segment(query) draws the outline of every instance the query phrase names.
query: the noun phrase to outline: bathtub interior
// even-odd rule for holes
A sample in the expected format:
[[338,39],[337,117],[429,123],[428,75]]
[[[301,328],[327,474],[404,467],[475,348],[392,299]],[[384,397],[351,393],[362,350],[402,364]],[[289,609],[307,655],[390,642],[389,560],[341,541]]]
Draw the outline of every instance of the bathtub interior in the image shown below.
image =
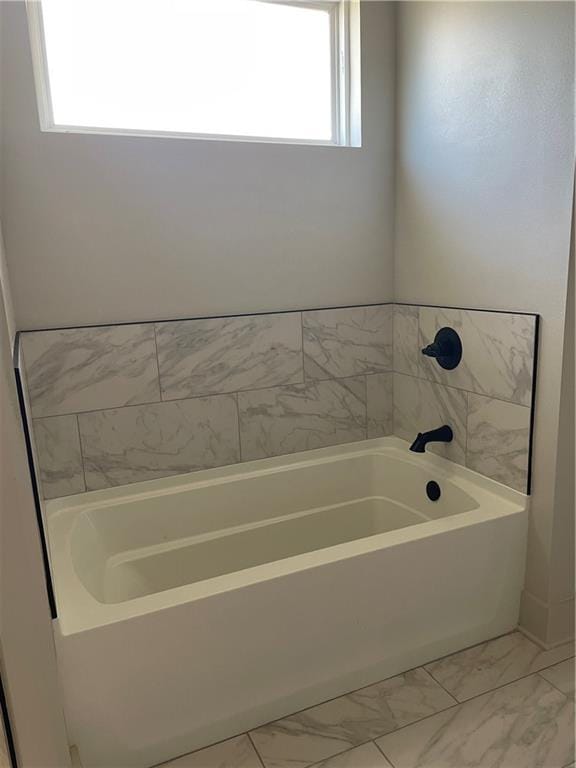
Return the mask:
[[[76,518],[71,534],[70,549],[76,575],[93,598],[101,604],[115,604],[307,553],[477,509],[478,501],[436,466],[395,456],[393,450],[365,451],[267,468],[264,460],[256,471],[236,471],[216,481],[198,479],[190,485],[164,492],[87,505]],[[443,494],[437,502],[430,502],[424,490],[429,479],[440,479]]]

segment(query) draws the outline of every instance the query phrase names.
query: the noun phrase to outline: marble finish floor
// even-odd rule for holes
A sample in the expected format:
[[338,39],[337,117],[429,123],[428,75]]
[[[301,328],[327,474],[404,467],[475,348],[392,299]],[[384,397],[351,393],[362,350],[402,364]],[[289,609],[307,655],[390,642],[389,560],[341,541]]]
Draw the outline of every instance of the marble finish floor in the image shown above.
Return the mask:
[[164,768],[574,768],[574,644],[570,643],[545,652],[519,632],[513,632],[386,680],[310,708],[212,746],[163,764]]

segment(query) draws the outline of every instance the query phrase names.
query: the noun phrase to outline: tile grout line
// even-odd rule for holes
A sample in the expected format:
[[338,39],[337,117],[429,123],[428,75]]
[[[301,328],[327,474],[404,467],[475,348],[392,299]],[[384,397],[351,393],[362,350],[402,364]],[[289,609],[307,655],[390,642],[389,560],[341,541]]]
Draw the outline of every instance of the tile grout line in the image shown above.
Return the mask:
[[373,740],[374,745],[389,763],[392,768],[396,768],[395,764],[392,761],[386,754],[384,751],[377,742],[376,740]]
[[300,317],[301,339],[301,353],[302,375],[302,383],[305,384],[307,383],[307,378],[305,368],[304,338],[304,323],[303,316],[304,312],[300,311]]
[[154,344],[155,348],[156,362],[157,376],[158,382],[160,403],[164,400],[163,396],[163,392],[161,380],[160,369],[160,364],[158,350],[157,336],[156,327],[156,323],[152,323],[153,330]]
[[302,767],[300,768],[316,768],[324,764],[328,761],[349,753],[357,749],[372,743],[378,748],[373,739],[368,740],[360,743],[347,748],[346,749],[331,756]]
[[[457,699],[455,695],[450,692],[441,682],[436,679],[428,669],[427,670],[425,664],[422,669],[430,678],[434,682],[450,697],[455,704],[460,704],[459,700]],[[434,663],[433,661],[428,663]]]
[[470,468],[468,462],[468,448],[470,409],[470,393],[466,393],[466,412],[465,435],[465,442],[464,459],[464,463],[466,467]]
[[543,680],[564,696],[570,701],[574,700],[576,694],[572,693],[567,693],[561,690],[556,684],[545,678],[541,673],[545,671],[552,668],[556,665],[572,660],[569,658],[555,664],[538,671],[536,674],[540,676],[542,680]]
[[529,410],[531,409],[531,405],[522,403],[515,401],[506,399],[502,397],[473,391],[437,380],[428,378],[422,375],[418,375],[401,371],[394,371],[395,374],[405,376],[425,382],[431,385],[443,387],[447,389],[465,393],[469,395],[480,397],[500,402],[525,408]]
[[178,398],[119,405],[80,411],[65,412],[65,413],[34,417],[36,421],[64,416],[80,416],[86,414],[100,413],[108,411],[112,411],[145,406],[161,405],[173,403],[179,403],[209,398],[236,396],[245,393],[262,392],[272,389],[276,390],[306,384],[314,384],[335,381],[346,381],[350,379],[360,379],[368,375],[377,375],[393,372],[388,370],[365,374],[357,374],[341,377],[335,377],[324,379],[311,379],[306,382],[297,382],[277,384],[270,386],[249,389],[231,390],[223,392],[211,392]]
[[241,732],[218,740],[212,743],[189,752],[181,753],[160,763],[155,764],[150,768],[170,768],[171,764],[182,759],[199,753],[212,748],[219,746],[235,739],[241,738],[243,736],[249,736],[248,732]]
[[[431,661],[426,663],[424,667],[431,665],[472,649],[495,642],[497,640],[517,633],[525,637],[519,628],[517,628],[509,632],[506,632],[489,639],[464,648],[459,651],[447,654]],[[545,670],[576,657],[576,648],[574,640],[570,640],[555,647],[559,648],[565,645],[570,645],[574,646],[571,655],[544,667],[540,670],[529,672],[517,680]],[[533,646],[540,647],[532,639],[526,638]],[[552,651],[540,650],[540,653],[546,653]],[[433,676],[433,672],[428,673]]]
[[76,425],[77,429],[81,462],[84,484],[84,492],[88,492],[88,488],[86,478],[86,471],[84,454],[82,442],[82,437],[80,429],[79,419],[78,414],[75,414]]
[[[493,688],[491,688],[461,700],[456,699],[458,705],[461,705],[473,700],[497,691],[531,677],[540,677],[542,681],[549,684],[553,688],[561,693],[563,693],[552,684],[540,675],[540,672],[550,667],[546,667],[541,670],[531,672],[504,683],[498,685]],[[433,677],[434,681],[441,685],[431,672],[428,673]],[[566,697],[566,693],[562,695]],[[431,664],[435,662],[428,662]],[[550,665],[555,666],[556,664]]]
[[367,376],[365,373],[363,377],[364,389],[364,397],[365,395],[364,404],[365,417],[364,424],[364,440],[368,440],[368,424],[369,420],[368,397],[368,387]]
[[236,407],[236,411],[238,434],[239,463],[243,463],[242,436],[241,426],[240,411],[238,392],[236,392],[234,396]]
[[267,768],[254,740],[253,739],[250,731],[246,731],[245,734],[247,736],[250,743],[253,749],[262,768]]
[[[460,706],[463,702],[460,702],[432,677],[423,664],[404,671],[354,690],[349,691],[341,695],[324,700],[316,704],[288,714],[283,717],[265,723],[255,728],[250,732],[271,726],[281,721],[295,716],[337,700],[346,698],[354,694],[398,677],[402,677],[411,672],[421,670],[431,678],[434,683],[446,693],[447,693],[454,703],[449,706],[444,708],[392,730],[381,734],[342,751],[347,752],[354,748],[402,729],[433,716]],[[315,762],[304,767],[309,768],[330,758],[326,758]]]

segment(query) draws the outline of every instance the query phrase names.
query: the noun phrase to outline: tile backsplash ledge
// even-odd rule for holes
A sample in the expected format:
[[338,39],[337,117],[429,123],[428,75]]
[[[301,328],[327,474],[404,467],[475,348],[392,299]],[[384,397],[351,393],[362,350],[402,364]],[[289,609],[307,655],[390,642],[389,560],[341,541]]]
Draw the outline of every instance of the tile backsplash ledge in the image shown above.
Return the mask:
[[[403,305],[383,304],[368,306],[20,333],[20,348],[41,486],[46,499],[241,462],[393,434],[411,441],[418,432],[450,422],[456,435],[452,444],[431,449],[522,492],[527,488],[537,315]],[[464,354],[460,367],[448,372],[419,352],[445,324],[454,327],[462,337]]]

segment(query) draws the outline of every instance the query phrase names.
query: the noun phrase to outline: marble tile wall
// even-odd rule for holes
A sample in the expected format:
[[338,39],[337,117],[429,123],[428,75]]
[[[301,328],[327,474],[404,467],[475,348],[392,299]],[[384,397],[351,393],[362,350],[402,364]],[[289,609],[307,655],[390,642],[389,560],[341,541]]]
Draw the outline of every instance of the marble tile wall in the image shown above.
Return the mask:
[[[454,441],[448,445],[431,445],[431,450],[515,489],[528,492],[531,410],[532,406],[534,366],[537,338],[537,315],[395,304],[393,325],[394,375],[394,434],[411,441],[417,433],[448,423],[454,429]],[[464,347],[461,364],[453,370],[442,369],[435,360],[421,354],[421,349],[434,341],[435,333],[445,325],[457,329]]]
[[[21,333],[21,364],[25,370],[43,497],[52,498],[239,462],[393,434],[411,441],[417,433],[449,422],[456,436],[450,446],[431,446],[434,451],[519,490],[526,491],[536,316],[402,305],[378,305],[271,314]],[[465,353],[461,366],[446,372],[419,352],[443,324],[455,327],[461,335]]]
[[392,433],[393,306],[385,305],[143,324],[21,333],[21,363],[25,368],[43,497],[52,498],[260,458],[349,442]]

